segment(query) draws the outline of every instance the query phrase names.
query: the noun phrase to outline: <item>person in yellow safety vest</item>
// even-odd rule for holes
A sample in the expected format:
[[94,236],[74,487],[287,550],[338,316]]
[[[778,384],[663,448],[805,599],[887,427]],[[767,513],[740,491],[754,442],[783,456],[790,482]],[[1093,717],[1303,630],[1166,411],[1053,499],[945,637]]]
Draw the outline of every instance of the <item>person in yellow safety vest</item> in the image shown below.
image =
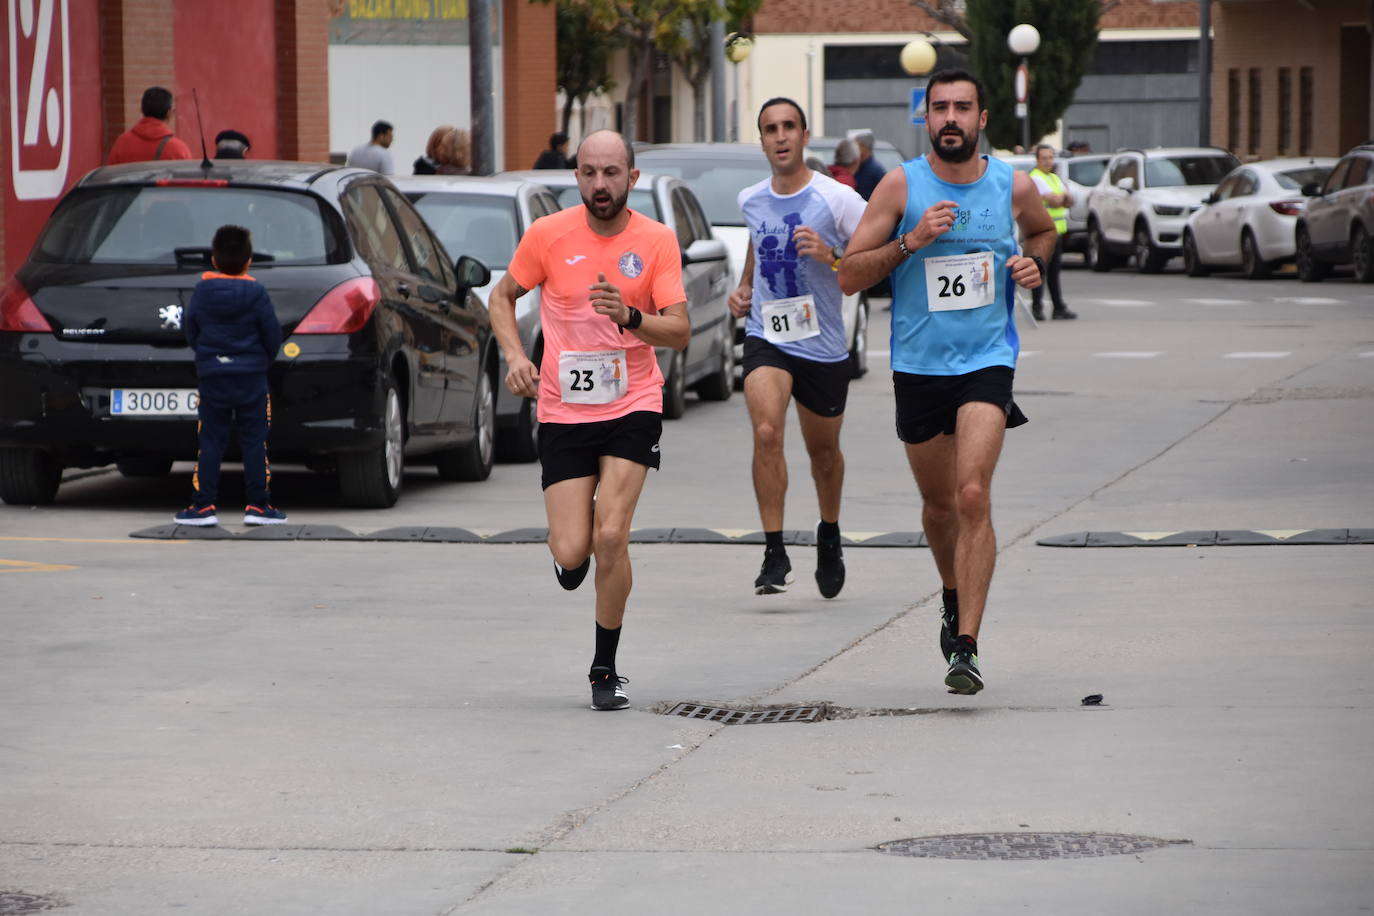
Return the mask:
[[1037,320],[1044,320],[1043,305],[1043,293],[1046,285],[1049,289],[1053,306],[1052,317],[1056,319],[1073,319],[1078,316],[1065,305],[1061,292],[1060,279],[1064,237],[1067,231],[1068,208],[1072,202],[1072,198],[1060,177],[1054,172],[1054,148],[1047,144],[1040,144],[1035,149],[1037,166],[1029,174],[1039,191],[1056,229],[1056,244],[1045,273],[1045,283],[1033,288],[1032,316]]

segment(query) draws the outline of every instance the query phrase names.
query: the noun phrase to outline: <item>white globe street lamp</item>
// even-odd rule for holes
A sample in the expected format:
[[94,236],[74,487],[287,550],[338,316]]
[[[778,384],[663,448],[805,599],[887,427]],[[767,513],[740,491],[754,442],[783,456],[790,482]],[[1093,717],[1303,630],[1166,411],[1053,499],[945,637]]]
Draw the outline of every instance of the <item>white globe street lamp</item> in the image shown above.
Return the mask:
[[1024,23],[1016,25],[1009,33],[1008,38],[1009,50],[1023,58],[1016,74],[1015,88],[1016,104],[1016,116],[1022,120],[1023,147],[1026,152],[1030,152],[1030,130],[1028,109],[1029,91],[1029,72],[1026,58],[1037,50],[1040,44],[1040,34],[1034,26]]
[[754,43],[752,38],[738,33],[732,33],[726,37],[725,57],[733,64],[732,71],[733,95],[732,104],[734,109],[730,131],[732,141],[737,141],[739,137],[740,111],[740,88],[739,65],[749,57]]

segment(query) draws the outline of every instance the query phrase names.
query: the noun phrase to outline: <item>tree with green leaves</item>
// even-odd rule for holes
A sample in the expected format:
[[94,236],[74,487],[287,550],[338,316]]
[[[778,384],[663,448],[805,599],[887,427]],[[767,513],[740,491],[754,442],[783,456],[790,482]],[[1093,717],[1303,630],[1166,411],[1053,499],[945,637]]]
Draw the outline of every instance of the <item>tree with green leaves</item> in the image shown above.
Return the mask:
[[707,101],[706,94],[711,74],[711,60],[714,49],[712,41],[712,24],[724,19],[727,31],[737,31],[760,7],[763,0],[686,0],[677,33],[662,38],[660,46],[680,69],[693,91],[694,141],[701,142],[706,140]]
[[1095,50],[1103,4],[1100,0],[966,0],[966,20],[970,30],[970,59],[973,70],[983,80],[988,113],[987,137],[993,146],[1008,149],[1021,141],[1020,121],[1015,115],[1014,76],[1021,59],[1009,49],[1006,38],[1013,27],[1026,22],[1040,31],[1040,48],[1027,59],[1030,76],[1029,107],[1029,132],[1033,141],[1052,132],[1072,100]]
[[575,103],[583,105],[585,129],[585,106],[590,95],[612,91],[615,85],[611,75],[611,56],[624,42],[619,36],[595,22],[585,4],[558,3],[556,13],[557,35],[557,86],[565,94],[560,129],[569,134],[572,113]]

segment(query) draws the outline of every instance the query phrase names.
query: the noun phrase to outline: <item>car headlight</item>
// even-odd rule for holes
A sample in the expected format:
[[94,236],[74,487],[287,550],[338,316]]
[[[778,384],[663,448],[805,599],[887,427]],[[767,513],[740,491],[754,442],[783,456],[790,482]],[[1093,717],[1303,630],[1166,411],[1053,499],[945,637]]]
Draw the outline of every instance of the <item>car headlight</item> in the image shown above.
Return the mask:
[[1178,216],[1183,214],[1184,210],[1182,206],[1155,204],[1152,208],[1156,214],[1162,216]]

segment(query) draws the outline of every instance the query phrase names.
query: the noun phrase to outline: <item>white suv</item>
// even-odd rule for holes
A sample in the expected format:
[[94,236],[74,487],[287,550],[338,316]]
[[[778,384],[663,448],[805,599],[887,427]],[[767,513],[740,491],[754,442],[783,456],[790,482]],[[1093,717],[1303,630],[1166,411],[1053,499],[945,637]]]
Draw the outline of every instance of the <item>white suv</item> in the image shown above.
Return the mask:
[[1171,258],[1181,254],[1183,225],[1225,175],[1240,164],[1228,151],[1216,148],[1182,148],[1126,149],[1115,154],[1099,182],[1089,195],[1086,262],[1096,271],[1106,271],[1133,255],[1138,269],[1144,273],[1160,272]]

